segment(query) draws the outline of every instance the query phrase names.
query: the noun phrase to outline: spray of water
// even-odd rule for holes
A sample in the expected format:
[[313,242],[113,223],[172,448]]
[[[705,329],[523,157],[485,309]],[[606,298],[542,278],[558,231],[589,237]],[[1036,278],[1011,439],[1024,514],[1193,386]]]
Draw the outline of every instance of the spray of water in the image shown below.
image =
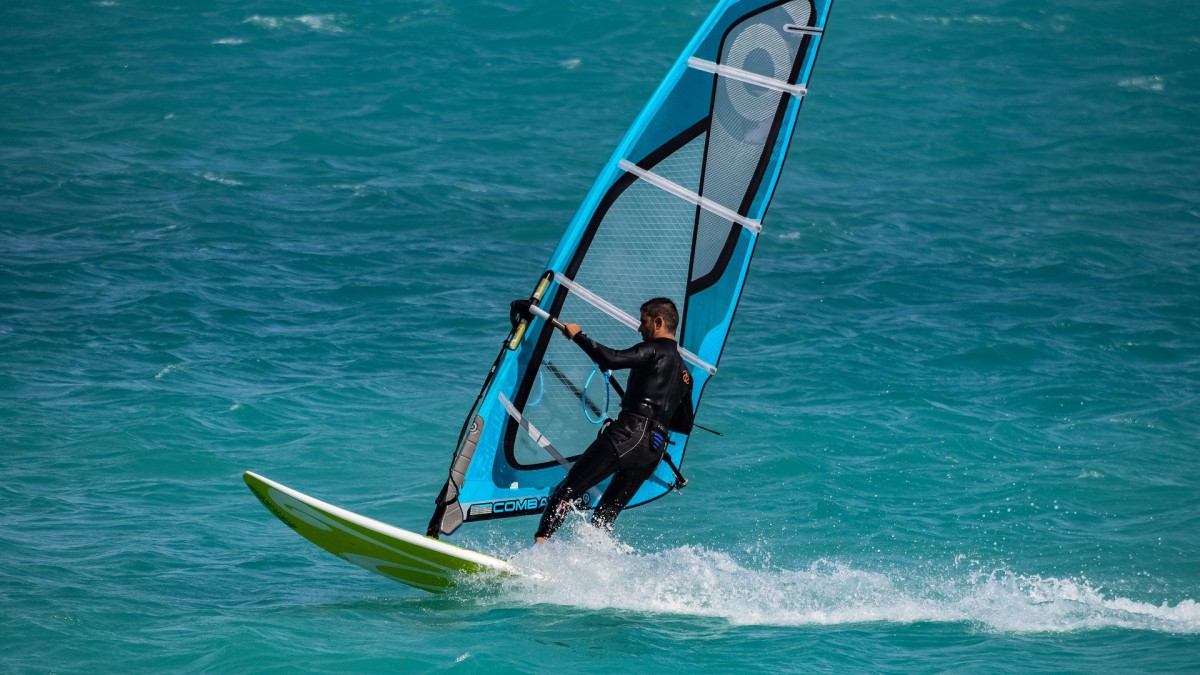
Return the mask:
[[835,625],[871,622],[964,622],[1000,632],[1060,632],[1112,628],[1200,634],[1200,605],[1191,599],[1157,605],[1120,597],[1109,597],[1085,580],[1024,575],[1005,570],[964,569],[957,565],[936,574],[926,572],[906,578],[859,569],[834,561],[820,560],[799,565],[762,569],[744,565],[722,552],[689,546],[642,553],[592,528],[585,527],[558,539],[517,553],[510,561],[521,575],[487,579],[492,601],[526,604],[552,604],[591,609],[613,609],[721,618],[735,625]]

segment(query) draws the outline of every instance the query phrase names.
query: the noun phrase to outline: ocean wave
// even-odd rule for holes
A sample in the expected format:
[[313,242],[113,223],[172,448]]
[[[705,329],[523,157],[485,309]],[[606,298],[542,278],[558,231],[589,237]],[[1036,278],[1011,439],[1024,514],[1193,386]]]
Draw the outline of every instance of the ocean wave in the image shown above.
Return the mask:
[[969,623],[1002,633],[1057,633],[1115,628],[1189,634],[1200,634],[1200,607],[1194,599],[1157,603],[1109,596],[1088,580],[1023,574],[1004,569],[981,569],[978,564],[962,567],[960,559],[942,571],[917,570],[904,577],[856,568],[837,561],[819,560],[795,569],[750,568],[726,553],[689,546],[654,552],[639,552],[591,528],[582,527],[561,539],[517,553],[509,561],[527,576],[499,579],[500,593],[488,596],[492,601],[563,605],[589,609],[611,609],[726,619],[731,625],[822,626],[883,622],[906,624],[925,622]]

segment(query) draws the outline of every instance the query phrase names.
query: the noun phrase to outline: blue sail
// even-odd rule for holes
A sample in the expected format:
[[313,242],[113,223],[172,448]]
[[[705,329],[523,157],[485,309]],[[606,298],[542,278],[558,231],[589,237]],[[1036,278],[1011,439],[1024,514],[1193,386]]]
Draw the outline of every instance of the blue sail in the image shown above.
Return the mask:
[[[545,316],[580,324],[593,339],[620,349],[640,340],[636,330],[640,304],[652,297],[671,297],[681,309],[680,348],[694,380],[693,403],[698,415],[705,385],[714,376],[744,284],[755,244],[784,160],[821,40],[832,0],[726,0],[707,18],[614,152],[566,230],[529,299],[537,316],[526,320],[514,316],[514,325],[463,427],[447,481],[428,529],[431,536],[452,533],[464,522],[538,513],[572,462],[595,438],[599,420],[618,411],[626,374],[617,371],[610,382],[575,345],[558,335]],[[671,490],[676,473],[664,462],[633,498],[630,507],[646,503]],[[688,437],[674,432],[667,452],[677,467],[682,465]]]

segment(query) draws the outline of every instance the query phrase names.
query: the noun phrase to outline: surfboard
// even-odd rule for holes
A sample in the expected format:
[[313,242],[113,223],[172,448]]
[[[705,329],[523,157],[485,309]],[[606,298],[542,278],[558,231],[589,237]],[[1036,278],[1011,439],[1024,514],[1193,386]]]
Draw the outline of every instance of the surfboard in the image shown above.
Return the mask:
[[302,536],[323,549],[357,566],[415,588],[434,593],[440,593],[453,586],[464,575],[492,572],[510,574],[516,573],[507,562],[481,553],[462,548],[363,516],[327,503],[247,470],[243,477],[248,487],[270,512]]

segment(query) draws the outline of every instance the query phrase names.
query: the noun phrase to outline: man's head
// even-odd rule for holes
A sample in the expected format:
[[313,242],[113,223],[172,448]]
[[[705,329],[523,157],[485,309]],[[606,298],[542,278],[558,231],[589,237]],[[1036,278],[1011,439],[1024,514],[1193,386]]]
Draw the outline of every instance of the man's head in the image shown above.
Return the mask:
[[656,336],[668,336],[673,337],[678,326],[679,320],[678,311],[673,301],[667,298],[660,297],[651,299],[643,304],[640,309],[641,315],[641,325],[639,330],[644,340],[649,340]]

